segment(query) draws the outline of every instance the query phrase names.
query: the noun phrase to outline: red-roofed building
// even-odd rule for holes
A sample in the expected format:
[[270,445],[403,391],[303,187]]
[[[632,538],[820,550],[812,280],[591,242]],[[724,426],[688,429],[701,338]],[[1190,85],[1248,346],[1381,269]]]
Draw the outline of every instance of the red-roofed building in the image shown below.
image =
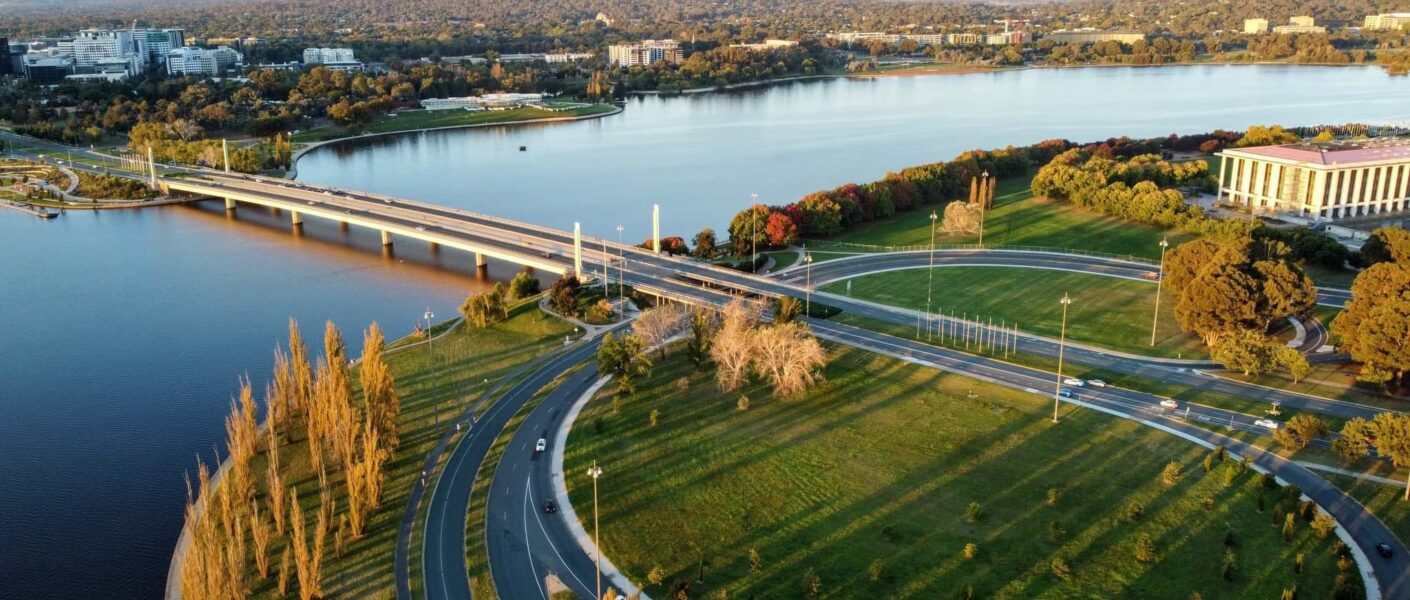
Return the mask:
[[1377,138],[1373,139],[1228,149],[1218,154],[1221,159],[1219,201],[1250,208],[1257,213],[1280,213],[1325,221],[1406,210],[1410,208],[1410,140],[1399,138]]

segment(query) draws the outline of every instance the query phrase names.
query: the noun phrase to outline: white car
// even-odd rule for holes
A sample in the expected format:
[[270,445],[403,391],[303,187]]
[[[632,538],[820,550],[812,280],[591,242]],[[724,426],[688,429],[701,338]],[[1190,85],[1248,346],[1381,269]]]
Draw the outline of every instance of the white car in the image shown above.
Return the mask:
[[535,447],[535,452],[542,452],[546,450],[546,440],[542,438],[537,440]]
[[417,226],[416,229],[418,231],[426,231],[426,227],[422,226]]
[[1063,379],[1063,384],[1076,387],[1084,387],[1086,384],[1086,382],[1080,378],[1068,377]]
[[1107,383],[1104,381],[1099,379],[1087,380],[1087,384],[1094,387],[1103,388],[1107,387]]
[[1178,406],[1178,402],[1172,399],[1162,399],[1159,404],[1163,407],[1169,409],[1177,409],[1179,405]]
[[1272,430],[1277,430],[1280,426],[1279,422],[1271,419],[1259,419],[1254,422],[1255,425],[1266,428]]

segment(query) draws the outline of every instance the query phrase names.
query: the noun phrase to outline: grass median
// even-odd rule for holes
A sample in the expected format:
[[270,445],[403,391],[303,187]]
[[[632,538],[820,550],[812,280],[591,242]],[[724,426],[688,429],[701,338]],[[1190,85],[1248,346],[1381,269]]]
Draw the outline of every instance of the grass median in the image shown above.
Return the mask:
[[[605,469],[599,487],[604,551],[631,579],[644,582],[659,567],[663,584],[646,587],[659,598],[673,582],[689,581],[691,597],[714,597],[723,588],[732,597],[798,597],[812,574],[829,598],[951,598],[972,585],[977,598],[1185,598],[1197,590],[1206,597],[1275,597],[1295,584],[1304,598],[1328,595],[1337,569],[1331,541],[1318,538],[1299,520],[1289,542],[1257,506],[1260,493],[1272,507],[1275,491],[1260,489],[1252,472],[1237,472],[1226,487],[1222,468],[1206,475],[1199,464],[1207,452],[1183,440],[1093,411],[1071,410],[1058,427],[1048,421],[1051,404],[1044,398],[852,349],[834,349],[825,382],[797,399],[775,400],[760,385],[721,395],[709,374],[694,374],[680,351],[658,365],[635,398],[623,400],[618,411],[604,395],[589,404],[569,437],[565,470],[574,506],[590,506],[592,485],[582,473],[592,459]],[[1229,582],[1220,576],[1226,550],[1234,552],[1240,568]],[[1135,550],[1142,535],[1150,537],[1155,554],[1138,561]],[[1161,470],[1173,460],[1184,474],[1172,483],[1162,482]],[[1294,556],[1305,553],[1308,566],[1300,576],[1292,571]],[[1055,574],[1054,559],[1064,560],[1071,573]],[[741,395],[750,398],[747,411],[738,409]],[[964,555],[970,543],[977,545],[972,559]]]

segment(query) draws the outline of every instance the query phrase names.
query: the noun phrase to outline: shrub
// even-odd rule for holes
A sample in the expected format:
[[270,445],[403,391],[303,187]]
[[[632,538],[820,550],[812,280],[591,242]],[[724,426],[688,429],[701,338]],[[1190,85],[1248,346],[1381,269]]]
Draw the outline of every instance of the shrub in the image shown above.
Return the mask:
[[883,560],[879,558],[872,561],[868,568],[868,574],[872,582],[880,582],[887,578],[887,574],[885,568],[885,564]]
[[1286,514],[1282,529],[1282,537],[1285,542],[1289,542],[1293,539],[1295,531],[1295,515],[1291,514]]
[[1057,505],[1060,495],[1060,490],[1057,488],[1049,488],[1047,492],[1046,503],[1049,507]]
[[521,299],[530,297],[539,294],[541,290],[539,280],[526,272],[520,272],[513,277],[510,283],[509,289],[511,298],[516,299]]
[[803,579],[803,596],[808,600],[816,600],[821,596],[822,590],[822,583],[820,578],[812,568],[809,568]]
[[653,409],[650,414],[650,425],[655,428],[658,425],[660,416],[660,411],[657,409]]
[[1222,578],[1227,581],[1234,581],[1237,571],[1237,561],[1236,556],[1232,549],[1227,549],[1222,563],[1221,574]]
[[1295,557],[1294,564],[1294,573],[1300,574],[1304,571],[1305,567],[1305,553],[1297,553]]
[[1050,537],[1054,542],[1060,542],[1066,535],[1066,529],[1060,521],[1055,520],[1050,523],[1048,530]]
[[1324,539],[1328,538],[1335,529],[1337,523],[1330,515],[1318,513],[1314,518],[1311,525],[1313,530],[1319,538]]
[[1071,576],[1071,569],[1067,562],[1061,557],[1055,557],[1050,563],[1050,570],[1054,577],[1060,581],[1067,581]]
[[977,545],[973,543],[967,543],[963,549],[963,556],[967,559],[971,560],[975,558],[979,550]]
[[1134,521],[1138,520],[1142,517],[1144,508],[1140,502],[1136,501],[1131,501],[1126,508],[1126,516],[1129,520]]
[[1180,480],[1181,476],[1180,467],[1175,461],[1171,461],[1163,468],[1161,475],[1161,481],[1168,486],[1173,486]]
[[965,520],[972,523],[977,521],[983,517],[983,507],[977,502],[972,501],[967,505],[965,512]]
[[737,409],[740,411],[748,411],[750,404],[750,402],[747,396],[741,396],[737,403]]
[[1142,563],[1152,563],[1157,560],[1157,556],[1155,546],[1153,540],[1149,534],[1143,533],[1138,537],[1135,553],[1136,560]]

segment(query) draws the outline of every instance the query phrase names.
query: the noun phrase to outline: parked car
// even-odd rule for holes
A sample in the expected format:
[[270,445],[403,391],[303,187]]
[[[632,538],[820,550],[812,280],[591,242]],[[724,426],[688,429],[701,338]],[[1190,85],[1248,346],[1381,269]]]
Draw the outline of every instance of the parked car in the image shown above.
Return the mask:
[[1097,379],[1089,380],[1088,379],[1087,384],[1094,387],[1104,388],[1107,387],[1107,383],[1103,380]]
[[1074,396],[1073,391],[1069,388],[1059,388],[1058,395],[1065,398],[1073,398]]
[[1269,429],[1273,430],[1277,430],[1280,426],[1279,422],[1271,419],[1259,419],[1254,422],[1255,425]]
[[537,440],[535,447],[535,452],[542,452],[546,450],[546,440],[542,438]]
[[545,513],[552,514],[557,512],[558,508],[556,504],[553,500],[545,500],[543,504],[543,509]]
[[1163,407],[1169,409],[1176,409],[1179,407],[1178,402],[1172,399],[1162,399],[1159,404]]
[[1384,558],[1390,559],[1394,553],[1393,549],[1388,543],[1378,543],[1375,547],[1378,554]]
[[1087,384],[1085,381],[1079,378],[1069,377],[1063,378],[1063,384],[1076,387],[1083,387]]

